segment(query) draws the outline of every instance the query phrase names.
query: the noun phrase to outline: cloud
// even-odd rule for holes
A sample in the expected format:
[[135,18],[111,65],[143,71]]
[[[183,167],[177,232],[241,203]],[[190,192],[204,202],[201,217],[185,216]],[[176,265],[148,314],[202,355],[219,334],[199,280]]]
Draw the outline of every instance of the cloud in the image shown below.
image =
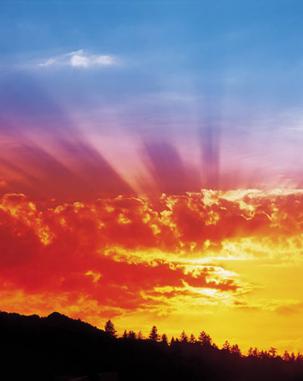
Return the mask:
[[299,301],[290,301],[287,305],[286,303],[282,304],[276,308],[276,311],[278,314],[287,315],[301,314],[303,309],[303,303]]
[[[183,294],[204,300],[208,299],[208,294],[203,294],[203,290],[217,290],[218,294],[227,293],[237,293],[239,286],[234,276],[226,273],[219,266],[203,265],[189,266],[177,253],[173,259],[168,252],[175,246],[178,248],[178,233],[175,227],[166,220],[167,216],[154,209],[148,200],[140,197],[129,197],[123,196],[99,199],[92,202],[76,202],[53,205],[53,201],[35,202],[21,194],[5,194],[0,201],[0,284],[3,291],[0,308],[6,309],[13,305],[23,305],[15,298],[21,298],[25,303],[26,295],[30,298],[33,312],[47,313],[40,302],[45,301],[45,308],[49,305],[46,300],[52,298],[62,311],[69,312],[73,305],[76,312],[81,304],[83,312],[89,308],[83,304],[94,306],[96,313],[101,315],[110,311],[114,313],[149,308],[153,305],[161,305],[161,297],[178,301]],[[161,256],[147,254],[156,248],[160,251]],[[82,318],[88,318],[82,314]]]
[[[264,192],[251,190],[230,192],[203,190],[198,193],[189,193],[181,195],[162,195],[158,201],[141,196],[121,196],[96,199],[92,201],[58,203],[53,200],[36,201],[22,194],[5,194],[0,199],[0,299],[0,309],[9,309],[19,305],[22,313],[22,303],[31,300],[31,312],[48,313],[51,309],[50,299],[62,311],[86,319],[90,318],[92,314],[109,317],[139,310],[165,311],[164,305],[169,305],[169,312],[191,304],[231,303],[252,290],[252,285],[246,283],[234,272],[226,269],[222,257],[235,256],[237,252],[251,255],[257,261],[259,256],[271,258],[281,256],[286,249],[293,255],[298,256],[303,243],[302,233],[303,217],[303,195],[301,190]],[[288,249],[287,241],[292,238]]]
[[69,67],[82,69],[97,68],[107,67],[112,66],[117,64],[117,58],[111,55],[90,54],[82,49],[79,50],[60,55],[48,58],[41,62],[37,64],[40,67]]

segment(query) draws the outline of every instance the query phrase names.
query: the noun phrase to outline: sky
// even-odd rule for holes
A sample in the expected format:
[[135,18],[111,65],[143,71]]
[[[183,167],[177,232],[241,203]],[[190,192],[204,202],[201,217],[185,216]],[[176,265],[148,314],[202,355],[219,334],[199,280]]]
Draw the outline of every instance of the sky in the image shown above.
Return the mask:
[[303,55],[300,45],[303,35],[302,17],[303,5],[300,0],[190,1],[1,1],[0,7],[0,309],[28,314],[37,313],[44,315],[56,310],[102,327],[107,319],[112,319],[121,333],[125,329],[141,330],[146,334],[155,322],[160,331],[176,336],[184,329],[188,334],[206,330],[220,346],[226,339],[246,350],[251,346],[303,352],[303,329],[300,322],[303,305],[303,291],[300,282],[303,269],[302,252],[303,196],[301,147],[303,143]]

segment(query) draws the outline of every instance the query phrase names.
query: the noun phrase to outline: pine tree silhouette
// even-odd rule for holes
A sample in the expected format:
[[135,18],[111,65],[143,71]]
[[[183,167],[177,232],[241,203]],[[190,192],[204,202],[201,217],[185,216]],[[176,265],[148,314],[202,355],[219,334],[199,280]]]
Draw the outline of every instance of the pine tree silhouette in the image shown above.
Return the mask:
[[167,345],[168,345],[168,339],[166,334],[164,333],[161,337],[161,342]]
[[159,336],[158,331],[156,326],[153,326],[149,335],[149,339],[153,341],[157,341],[159,340]]
[[236,355],[241,356],[241,352],[239,347],[236,343],[235,345],[232,345],[230,349],[230,352]]
[[128,339],[130,339],[135,340],[136,338],[136,333],[134,331],[130,330],[128,333]]
[[205,347],[210,347],[212,344],[212,340],[210,336],[204,331],[201,331],[199,335],[198,340],[201,345]]
[[188,342],[188,338],[184,330],[183,330],[180,336],[180,339],[182,343],[186,343]]
[[231,346],[228,340],[226,340],[223,345],[223,350],[227,351],[225,352],[230,352],[231,348]]
[[124,330],[124,332],[122,336],[123,339],[127,339],[128,338],[128,334],[126,330]]
[[116,338],[116,331],[114,325],[111,321],[112,320],[108,320],[105,325],[105,331],[107,335],[114,338],[115,336]]

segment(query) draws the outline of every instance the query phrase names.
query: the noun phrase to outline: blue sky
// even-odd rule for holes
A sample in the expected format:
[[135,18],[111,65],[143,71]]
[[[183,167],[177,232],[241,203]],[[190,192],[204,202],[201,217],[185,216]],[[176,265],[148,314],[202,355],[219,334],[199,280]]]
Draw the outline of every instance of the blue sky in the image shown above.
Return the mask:
[[[288,92],[299,92],[298,79],[303,80],[299,70],[302,64],[302,54],[298,45],[302,36],[301,14],[303,5],[300,1],[170,1],[139,2],[129,1],[30,1],[1,1],[1,35],[0,39],[2,61],[13,63],[36,57],[52,55],[83,49],[101,54],[105,53],[119,56],[128,66],[128,76],[137,72],[138,78],[132,78],[133,90],[143,87],[147,90],[161,88],[162,83],[150,83],[149,78],[142,82],[139,76],[149,74],[158,78],[180,78],[172,87],[182,88],[184,77],[192,77],[199,90],[223,81],[228,75],[239,81],[237,88],[233,89],[236,94],[242,91],[241,84],[245,83],[254,92],[264,92],[274,97],[278,84]],[[280,77],[285,76],[292,80],[292,90],[286,80]]]
[[[247,149],[234,158],[235,163],[249,150],[248,156],[262,157],[263,162],[278,163],[276,170],[280,171],[290,153],[291,171],[299,170],[300,159],[302,107],[303,53],[300,45],[303,35],[302,17],[303,5],[299,0],[236,1],[41,1],[3,1],[0,5],[0,96],[2,117],[19,116],[23,119],[43,118],[43,124],[55,128],[68,115],[69,120],[86,120],[85,128],[101,134],[118,128],[129,134],[136,132],[145,138],[164,141],[190,137],[195,141],[202,125],[209,124],[216,125],[215,135],[220,132],[225,142],[224,154],[232,156],[228,146],[236,137]],[[261,147],[271,138],[271,146],[266,145],[266,152]]]
[[200,94],[206,90],[221,94],[225,89],[235,96],[245,96],[267,97],[269,101],[298,102],[302,78],[302,53],[299,45],[302,35],[301,15],[303,10],[303,4],[299,1],[171,1],[107,1],[30,1],[2,1],[0,7],[1,11],[0,22],[1,33],[0,42],[2,63],[21,64],[36,58],[45,58],[81,49],[97,54],[109,54],[119,57],[123,63],[123,69],[119,73],[120,79],[110,86],[115,90],[118,86],[123,92],[132,93],[166,90],[171,91],[187,91],[186,86],[191,86]]

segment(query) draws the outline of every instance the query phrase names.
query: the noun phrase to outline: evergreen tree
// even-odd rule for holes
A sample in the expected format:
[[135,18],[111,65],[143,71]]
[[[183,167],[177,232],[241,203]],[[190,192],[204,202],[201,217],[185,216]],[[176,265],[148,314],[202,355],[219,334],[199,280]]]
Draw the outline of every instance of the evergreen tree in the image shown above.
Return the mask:
[[112,320],[108,320],[105,325],[105,331],[108,335],[109,336],[114,338],[115,336],[116,338],[116,331],[114,327],[114,324],[110,321]]
[[173,336],[170,341],[170,347],[173,347],[175,343],[175,339]]
[[232,345],[230,349],[230,352],[239,356],[241,356],[241,352],[239,347],[236,343],[235,345]]
[[271,347],[268,352],[269,356],[273,358],[275,358],[277,353],[277,349],[273,347]]
[[164,333],[161,338],[161,342],[166,345],[168,345],[168,339],[166,334]]
[[182,343],[186,343],[188,342],[188,338],[184,330],[183,330],[180,336],[180,340]]
[[303,361],[303,355],[299,352],[298,354],[297,352],[296,360],[299,361]]
[[134,331],[130,330],[128,333],[128,339],[130,339],[135,340],[136,338],[136,333]]
[[212,340],[210,336],[204,331],[200,331],[202,332],[199,334],[198,340],[201,345],[205,347],[208,347],[212,345]]
[[282,357],[284,361],[285,361],[289,362],[291,357],[288,351],[285,351]]
[[224,350],[228,352],[232,351],[231,350],[231,346],[228,340],[226,340],[223,345],[223,350]]
[[248,356],[253,357],[257,357],[259,356],[259,352],[257,348],[256,347],[254,348],[250,347],[248,352]]
[[157,341],[159,340],[159,336],[158,331],[156,326],[153,326],[149,335],[149,339],[153,341]]

